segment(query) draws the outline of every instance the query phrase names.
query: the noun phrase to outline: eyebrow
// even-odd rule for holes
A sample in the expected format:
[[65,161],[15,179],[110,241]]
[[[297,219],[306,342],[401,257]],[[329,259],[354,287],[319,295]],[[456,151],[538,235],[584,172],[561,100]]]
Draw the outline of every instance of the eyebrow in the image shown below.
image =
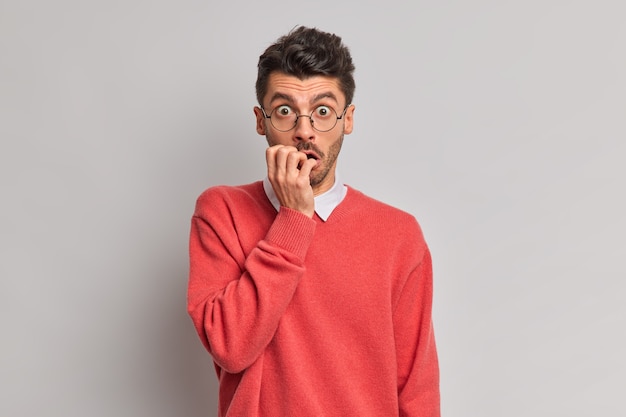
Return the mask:
[[311,104],[321,100],[321,99],[328,98],[332,99],[333,100],[338,103],[337,97],[331,92],[325,92],[317,95],[311,100]]
[[[337,97],[333,93],[329,91],[330,92],[324,92],[316,95],[310,100],[310,104],[315,103],[325,98],[329,98],[333,100],[338,103]],[[271,103],[277,100],[281,99],[286,101],[290,103],[294,103],[295,99],[291,96],[283,93],[277,92],[271,97],[270,102]]]

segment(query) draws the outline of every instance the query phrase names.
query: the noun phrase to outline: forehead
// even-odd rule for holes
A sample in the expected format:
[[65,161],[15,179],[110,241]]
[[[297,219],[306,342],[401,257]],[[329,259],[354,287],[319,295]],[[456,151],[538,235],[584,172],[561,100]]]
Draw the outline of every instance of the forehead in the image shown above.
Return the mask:
[[301,104],[310,103],[324,99],[331,100],[343,106],[345,99],[344,94],[340,88],[338,79],[334,77],[322,76],[315,76],[304,79],[278,72],[274,72],[269,76],[265,103],[271,103],[279,99],[283,100],[288,99],[296,104]]

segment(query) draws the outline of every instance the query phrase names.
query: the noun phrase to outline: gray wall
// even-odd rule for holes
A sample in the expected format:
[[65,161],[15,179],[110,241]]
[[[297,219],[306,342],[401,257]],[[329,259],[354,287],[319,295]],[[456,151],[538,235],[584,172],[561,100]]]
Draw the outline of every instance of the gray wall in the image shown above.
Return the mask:
[[625,235],[626,71],[624,7],[623,1],[367,1],[263,2],[137,1],[0,1],[0,325],[2,330],[0,416],[215,416],[216,382],[211,361],[196,337],[185,311],[188,226],[196,196],[209,185],[246,183],[264,176],[264,139],[254,132],[254,82],[257,56],[272,40],[300,23],[339,33],[351,47],[357,65],[356,124],[339,161],[344,182],[417,215],[433,251],[435,274],[435,316],[442,372],[442,404],[444,416],[481,417],[624,415],[625,359]]

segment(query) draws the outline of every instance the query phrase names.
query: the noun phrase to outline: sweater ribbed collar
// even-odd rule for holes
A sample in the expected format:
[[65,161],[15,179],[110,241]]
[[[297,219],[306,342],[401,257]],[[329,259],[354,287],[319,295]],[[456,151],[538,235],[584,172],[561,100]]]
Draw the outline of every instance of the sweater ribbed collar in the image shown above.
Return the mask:
[[[331,189],[319,195],[314,198],[315,208],[316,214],[324,221],[326,221],[335,208],[339,205],[344,198],[347,192],[347,188],[344,184],[340,182],[338,174],[335,174],[335,181]],[[280,209],[280,204],[278,199],[268,178],[266,176],[263,181],[263,188],[268,198],[277,211]]]

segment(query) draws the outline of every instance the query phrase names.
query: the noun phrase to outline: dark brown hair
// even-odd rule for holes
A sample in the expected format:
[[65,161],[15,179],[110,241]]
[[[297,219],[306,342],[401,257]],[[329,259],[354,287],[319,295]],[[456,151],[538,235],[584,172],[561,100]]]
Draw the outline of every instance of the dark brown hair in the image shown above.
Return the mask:
[[349,50],[343,43],[339,36],[316,29],[300,26],[280,38],[266,49],[259,59],[256,86],[256,94],[258,102],[262,107],[267,88],[268,80],[271,72],[278,72],[304,79],[318,75],[334,77],[338,79],[340,87],[346,98],[346,105],[351,104],[354,95],[355,85],[353,74],[355,69]]

